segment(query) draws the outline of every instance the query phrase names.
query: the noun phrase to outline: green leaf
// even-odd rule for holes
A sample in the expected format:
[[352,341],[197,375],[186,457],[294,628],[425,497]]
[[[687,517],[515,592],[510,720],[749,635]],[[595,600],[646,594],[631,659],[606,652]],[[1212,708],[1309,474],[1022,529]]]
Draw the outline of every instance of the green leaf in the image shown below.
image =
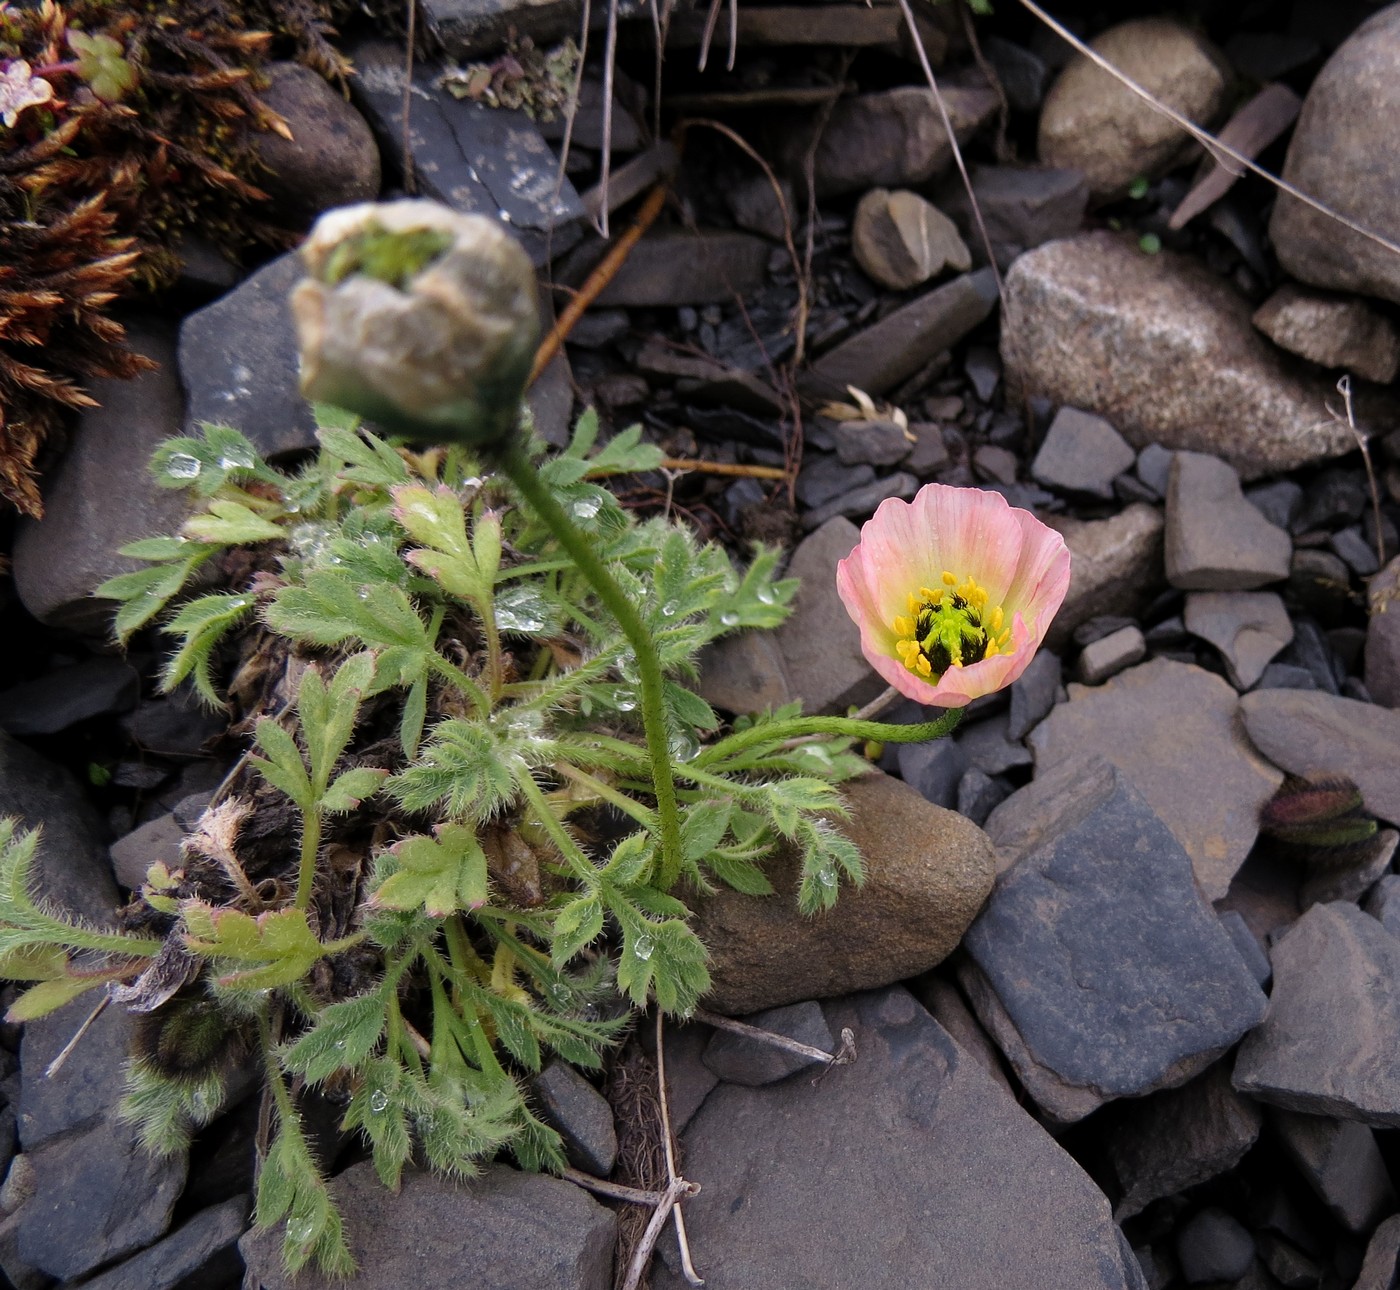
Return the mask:
[[175,563],[161,564],[115,576],[100,585],[93,595],[121,602],[114,623],[114,628],[119,640],[125,644],[136,631],[161,613],[172,598],[180,592],[188,579],[218,548],[210,545],[187,543],[183,546],[187,553],[184,559]]
[[311,1029],[282,1051],[281,1061],[285,1070],[302,1076],[311,1084],[320,1083],[338,1071],[356,1069],[377,1047],[386,1025],[385,986],[378,990],[325,1007]]
[[67,976],[40,982],[22,993],[5,1013],[5,1020],[11,1024],[35,1020],[60,1008],[87,991],[107,985],[110,978],[106,974],[95,977]]
[[288,985],[303,978],[318,959],[346,948],[346,942],[322,943],[308,927],[305,911],[290,908],[252,916],[234,909],[216,909],[200,901],[187,901],[181,906],[185,925],[184,943],[192,952],[243,966],[219,978],[221,987],[263,991]]
[[479,723],[452,718],[437,725],[417,764],[409,767],[389,781],[390,792],[410,811],[437,809],[452,818],[485,822],[514,799],[517,789],[514,767],[522,765],[520,757],[511,747],[508,736],[504,742],[494,730]]
[[589,459],[587,477],[593,478],[624,473],[638,473],[658,469],[665,458],[665,452],[658,446],[641,442],[643,427],[638,424],[618,432],[613,438]]
[[669,680],[664,680],[663,685],[664,702],[673,722],[697,731],[707,731],[715,729],[719,723],[719,719],[709,704],[697,694]]
[[799,839],[803,849],[802,873],[798,895],[799,910],[808,915],[833,907],[837,901],[840,878],[844,876],[858,886],[864,882],[864,871],[859,851],[853,843],[824,820],[804,822]]
[[68,44],[77,56],[77,74],[88,86],[96,97],[106,103],[117,103],[137,85],[137,71],[125,57],[122,44],[113,37],[103,34],[88,34],[71,28],[67,33]]
[[[475,550],[475,541],[468,538],[462,499],[453,491],[441,486],[435,489],[417,485],[406,485],[394,489],[394,516],[410,536],[422,546],[407,553],[407,560],[452,594],[479,604],[489,599],[495,576],[495,566],[488,572],[480,567]],[[499,564],[499,523],[496,519],[495,562]],[[482,538],[483,551],[490,555],[490,536]]]
[[403,460],[395,450],[382,440],[367,431],[354,432],[359,420],[356,415],[317,404],[316,414],[319,427],[318,438],[324,450],[345,466],[337,471],[342,480],[375,488],[388,488],[408,481],[409,473]]
[[616,844],[607,864],[598,876],[624,888],[628,888],[648,880],[656,859],[656,843],[646,832],[636,832],[625,837]]
[[374,903],[382,908],[406,910],[421,906],[430,917],[444,917],[459,909],[473,909],[485,904],[488,894],[487,861],[473,829],[451,823],[438,826],[434,837],[418,836],[404,839],[388,850],[400,867],[387,878],[374,894]]
[[685,1015],[693,1011],[701,995],[709,988],[710,978],[706,965],[707,951],[693,931],[678,918],[658,923],[629,917],[623,920],[624,942],[617,972],[618,986],[640,1007],[646,1006],[650,992],[654,991],[657,1003],[666,1013]]
[[681,832],[682,852],[686,860],[700,862],[719,846],[728,831],[731,808],[729,803],[710,801],[697,803],[688,808],[683,819]]
[[383,1185],[396,1191],[400,1184],[403,1168],[411,1156],[412,1148],[405,1094],[406,1074],[396,1059],[373,1058],[362,1067],[360,1085],[352,1097],[342,1124],[346,1131],[361,1130],[370,1142],[375,1170]]
[[603,926],[603,906],[598,896],[574,898],[555,915],[550,959],[556,967],[561,967],[599,936]]
[[743,857],[725,855],[721,853],[711,853],[705,860],[706,866],[719,880],[740,893],[754,897],[772,895],[774,889],[769,879],[755,863]]
[[222,637],[249,614],[256,605],[256,597],[246,594],[216,593],[188,602],[162,629],[172,635],[183,637],[183,643],[167,662],[161,675],[161,690],[167,694],[192,674],[197,692],[214,708],[222,704],[214,687],[212,673],[213,651]]
[[266,465],[251,442],[237,430],[227,426],[205,423],[200,426],[200,436],[184,436],[168,439],[158,446],[152,458],[151,471],[158,485],[168,488],[188,488],[202,496],[211,497],[231,481],[257,479],[280,487],[283,478]]
[[373,796],[390,773],[386,770],[371,768],[354,768],[344,772],[335,779],[320,800],[321,809],[329,813],[343,813],[357,808],[363,800]]
[[267,758],[250,757],[250,761],[269,782],[285,794],[305,813],[315,809],[316,795],[301,754],[293,738],[274,718],[264,717],[259,720],[255,729],[255,743],[267,754]]
[[226,498],[212,500],[207,513],[192,515],[182,526],[181,532],[192,540],[221,545],[239,545],[280,540],[285,537],[285,529],[259,515],[243,503]]

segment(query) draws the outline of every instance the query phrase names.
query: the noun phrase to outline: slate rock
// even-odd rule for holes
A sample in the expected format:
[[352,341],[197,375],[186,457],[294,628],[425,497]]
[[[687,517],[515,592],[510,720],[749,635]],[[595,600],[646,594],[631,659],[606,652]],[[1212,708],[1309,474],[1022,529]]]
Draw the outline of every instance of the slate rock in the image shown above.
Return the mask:
[[1002,778],[994,778],[976,767],[971,767],[963,776],[958,784],[956,807],[958,813],[978,825],[983,825],[991,813],[1009,794],[1010,790]]
[[165,814],[147,822],[113,843],[110,849],[113,873],[119,883],[129,890],[138,890],[144,882],[148,868],[156,862],[164,863],[168,869],[178,868],[182,858],[181,845],[185,832],[172,814]]
[[832,455],[807,453],[796,486],[797,501],[809,509],[821,506],[851,488],[871,482],[876,477],[873,466],[857,464],[853,466]]
[[[941,175],[952,163],[952,150],[931,90],[911,86],[839,98],[820,133],[814,161],[814,178],[818,198],[882,187],[893,189],[921,185]],[[962,85],[945,78],[939,84],[956,137],[961,145],[995,116],[999,101],[995,92],[981,80]],[[780,147],[785,169],[796,178],[802,176],[811,138],[811,125],[805,129],[785,129]]]
[[1368,689],[1377,703],[1393,709],[1400,709],[1400,557],[1395,557],[1370,584],[1368,590],[1369,615],[1364,651],[1364,678]]
[[1134,469],[1139,479],[1156,494],[1159,499],[1165,498],[1173,453],[1169,450],[1156,443],[1149,443],[1138,452]]
[[919,482],[915,476],[905,471],[900,471],[844,492],[824,505],[804,514],[801,521],[804,531],[818,530],[837,518],[859,518],[871,515],[882,501],[894,496],[908,501],[918,492]]
[[1397,1270],[1400,1270],[1400,1214],[1395,1214],[1381,1222],[1372,1235],[1367,1247],[1363,1267],[1352,1290],[1391,1290]]
[[1061,682],[1061,660],[1050,650],[1041,648],[1018,680],[1011,685],[1007,737],[1016,740],[1023,740],[1032,728],[1048,715],[1055,703]]
[[1390,870],[1400,837],[1395,829],[1381,829],[1362,852],[1360,857],[1343,864],[1318,871],[1305,880],[1299,894],[1300,903],[1304,909],[1316,904],[1344,901],[1359,903],[1375,884]]
[[1328,541],[1332,551],[1338,555],[1354,573],[1364,578],[1375,574],[1379,568],[1379,560],[1374,545],[1368,542],[1359,525],[1352,525],[1329,535]]
[[135,1129],[108,1116],[78,1133],[54,1140],[27,1154],[34,1168],[35,1192],[18,1212],[17,1251],[22,1262],[63,1281],[78,1279],[97,1268],[151,1244],[167,1231],[176,1200],[184,1187],[188,1162],[185,1152],[156,1157],[141,1148]]
[[1295,612],[1293,640],[1280,656],[1280,661],[1305,667],[1315,680],[1317,688],[1331,695],[1338,695],[1344,675],[1329,641],[1316,621]]
[[1245,500],[1236,471],[1228,463],[1206,453],[1176,452],[1168,481],[1165,555],[1167,579],[1174,586],[1191,590],[1230,591],[1251,590],[1289,577],[1292,548],[1290,535],[1270,523]]
[[611,1173],[616,1160],[618,1146],[613,1114],[607,1100],[567,1062],[554,1059],[529,1083],[540,1104],[542,1118],[561,1134],[570,1164],[581,1171],[600,1177],[606,1177]]
[[1224,679],[1188,664],[1158,657],[1120,674],[1098,687],[1068,686],[1069,702],[1060,704],[1028,736],[1039,775],[1074,754],[1100,755],[1118,767],[1168,826],[1191,857],[1197,879],[1208,900],[1221,899],[1257,837],[1259,812],[1283,780],[1280,772],[1260,757],[1239,727],[1240,698]]
[[1372,1130],[1359,1123],[1275,1109],[1270,1116],[1272,1127],[1307,1181],[1336,1219],[1350,1232],[1363,1233],[1373,1228],[1383,1215],[1393,1211],[1398,1200]]
[[[925,1283],[934,1268],[940,1283],[970,1290],[1140,1290],[1141,1273],[1109,1217],[1107,1201],[1068,1155],[900,988],[833,1001],[824,1008],[833,1033],[849,1026],[859,1037],[859,1059],[815,1081],[799,1079],[755,1090],[726,1084],[712,1094],[682,1139],[687,1176],[703,1180],[703,1191],[685,1204],[687,1230],[709,1290],[751,1290],[757,1286],[860,1286],[864,1290],[902,1290]],[[657,1290],[676,1290],[683,1285],[673,1241],[667,1236],[651,1281]]]
[[1018,766],[1030,765],[1033,757],[1020,741],[1009,738],[1009,716],[1005,711],[960,727],[955,737],[970,766],[978,769],[988,775],[995,775]]
[[298,386],[298,348],[287,297],[304,272],[298,253],[289,252],[263,266],[225,296],[186,317],[179,334],[179,374],[185,390],[185,433],[195,433],[200,422],[229,425],[245,434],[263,456],[274,458],[315,448],[315,419]]
[[1032,51],[1023,46],[998,36],[989,36],[982,41],[983,51],[996,72],[1012,111],[1035,112],[1040,106],[1048,83],[1049,69],[1045,61]]
[[1242,1045],[1233,1075],[1236,1088],[1286,1109],[1380,1126],[1400,1126],[1400,1076],[1393,1059],[1400,1028],[1400,943],[1354,904],[1338,902],[1310,907],[1273,948],[1274,985],[1267,1019]]
[[1193,260],[1169,251],[1146,256],[1128,239],[1110,232],[1093,232],[1043,245],[1018,258],[1006,275],[1001,350],[1006,369],[1008,407],[1035,395],[1105,417],[1134,448],[1155,442],[1167,448],[1213,453],[1230,462],[1247,480],[1354,451],[1355,441],[1348,427],[1317,413],[1326,398],[1336,393],[1324,378],[1302,375],[1251,327],[1251,306],[1224,281]]
[[1041,1109],[1061,1124],[1081,1119],[1107,1101],[1179,1086],[1206,1068],[1263,1017],[1267,1000],[1195,884],[1189,856],[1119,769],[1099,761],[1071,764],[1044,784],[1035,832],[1021,834],[1022,854],[999,878],[986,908],[967,933],[961,979],[978,1014]]
[[1192,591],[1186,597],[1184,619],[1187,630],[1215,646],[1223,657],[1231,682],[1241,691],[1256,684],[1273,658],[1291,642],[1295,631],[1281,598],[1275,592],[1248,592]]
[[1241,699],[1241,710],[1249,740],[1270,762],[1291,774],[1303,776],[1316,772],[1342,773],[1354,780],[1361,789],[1366,809],[1392,825],[1400,825],[1400,779],[1393,770],[1400,762],[1400,712],[1319,691],[1280,690],[1255,691]]
[[1253,314],[1253,324],[1279,346],[1310,361],[1332,369],[1344,369],[1366,380],[1387,384],[1393,381],[1400,366],[1400,332],[1392,321],[1359,299],[1317,292],[1286,282]]
[[139,689],[139,674],[123,659],[99,656],[46,672],[36,679],[0,692],[0,727],[18,738],[56,734],[93,717],[116,714],[127,710],[135,704]]
[[[409,141],[415,182],[421,195],[439,200],[459,211],[489,215],[509,225],[537,265],[568,250],[580,237],[579,223],[584,215],[582,204],[569,179],[559,180],[557,159],[525,111],[504,109],[456,97],[437,82],[442,68],[419,61],[412,79]],[[393,168],[401,172],[405,164],[403,114],[405,87],[403,50],[398,42],[373,38],[356,41],[347,50],[357,67],[351,90]]]
[[1078,679],[1086,685],[1096,685],[1143,660],[1147,652],[1147,646],[1142,631],[1135,625],[1128,625],[1094,641],[1084,648],[1078,661]]
[[799,389],[807,396],[819,399],[848,397],[847,387],[853,385],[874,397],[888,393],[962,339],[989,316],[997,303],[997,286],[989,269],[959,276],[919,296],[825,353],[799,378]]
[[838,424],[833,432],[839,461],[847,466],[865,464],[875,467],[889,467],[899,463],[909,456],[913,446],[903,427],[892,421],[849,421]]
[[12,565],[16,592],[30,614],[47,625],[106,635],[115,604],[92,597],[95,589],[110,577],[149,566],[116,553],[127,542],[177,530],[189,508],[185,493],[156,486],[146,466],[160,442],[182,431],[183,399],[176,373],[173,335],[167,327],[142,320],[126,320],[128,346],[161,365],[128,381],[98,378],[84,384],[98,405],[80,412],[63,459],[47,472],[43,482],[44,520],[22,519],[16,527]]
[[1176,1237],[1176,1252],[1184,1279],[1190,1284],[1236,1280],[1248,1271],[1255,1255],[1255,1243],[1247,1230],[1232,1216],[1218,1207],[1209,1207],[1200,1211],[1183,1225]]
[[777,709],[792,701],[793,693],[782,652],[771,631],[740,631],[723,637],[704,648],[699,659],[700,676],[696,691],[711,705],[737,714],[748,714]]
[[[998,266],[1005,271],[1018,256],[1042,243],[1075,235],[1083,224],[1089,188],[1081,170],[1044,167],[973,165],[969,173]],[[936,195],[940,208],[956,220],[968,241],[975,264],[986,258],[966,192],[959,180],[945,182]]]
[[36,893],[54,905],[99,925],[109,925],[119,898],[109,867],[102,823],[81,788],[67,771],[0,731],[0,818],[17,817],[21,829],[43,828],[31,871]]
[[711,952],[712,989],[704,1005],[716,1012],[742,1016],[774,1006],[888,984],[930,969],[954,949],[990,891],[993,874],[992,848],[981,830],[958,815],[925,802],[913,789],[884,775],[876,774],[850,782],[843,790],[853,817],[834,824],[856,844],[864,860],[866,881],[863,887],[842,889],[836,910],[806,918],[795,905],[800,865],[793,852],[782,851],[764,868],[776,892],[760,899],[725,890],[694,899],[695,930]]
[[[669,1110],[673,1133],[679,1136],[719,1082],[719,1078],[703,1063],[703,1055],[713,1032],[712,1027],[696,1022],[682,1024],[666,1021],[664,1034],[665,1066]],[[654,1027],[641,1027],[639,1036],[644,1050],[654,1057],[653,1046]]]
[[1220,911],[1220,919],[1240,954],[1261,986],[1267,988],[1272,978],[1272,967],[1268,956],[1241,913],[1235,910]]
[[1292,479],[1279,479],[1252,486],[1244,492],[1246,499],[1272,523],[1278,527],[1291,530],[1303,498],[1303,487]]
[[1229,1062],[1220,1062],[1182,1087],[1160,1092],[1139,1101],[1120,1102],[1106,1132],[1106,1149],[1121,1191],[1113,1216],[1120,1223],[1140,1212],[1152,1202],[1209,1181],[1234,1168],[1258,1139],[1264,1114],[1252,1100],[1237,1093],[1230,1083]]
[[881,286],[898,291],[910,289],[940,274],[946,268],[965,273],[972,267],[972,257],[951,219],[926,199],[905,189],[894,192],[876,187],[865,194],[857,205],[851,228],[852,252],[863,271]]
[[746,233],[723,230],[652,230],[632,249],[623,265],[596,301],[603,306],[650,307],[731,303],[735,297],[748,297],[764,284],[770,247],[764,240]]
[[239,1247],[249,1270],[248,1285],[270,1290],[369,1290],[411,1286],[419,1290],[520,1290],[611,1290],[616,1222],[613,1213],[575,1185],[545,1175],[522,1173],[500,1164],[487,1165],[479,1176],[458,1185],[424,1172],[406,1171],[400,1191],[390,1199],[368,1161],[351,1167],[332,1180],[329,1187],[345,1219],[345,1235],[359,1270],[347,1279],[332,1279],[308,1268],[293,1279],[282,1269],[282,1226],[248,1232]]
[[[1051,86],[1039,122],[1038,155],[1045,164],[1082,169],[1088,179],[1092,196],[1099,201],[1123,196],[1137,177],[1157,178],[1171,168],[1191,142],[1188,134],[1084,55],[1077,53]],[[1223,106],[1231,76],[1222,56],[1196,31],[1167,19],[1153,18],[1120,23],[1099,35],[1091,44],[1093,50],[1186,118],[1207,126]]]
[[[724,1029],[716,1029],[703,1055],[704,1064],[723,1082],[751,1087],[759,1087],[777,1082],[800,1071],[822,1064],[815,1057],[809,1057]],[[812,1000],[764,1011],[743,1019],[745,1024],[786,1037],[833,1054],[837,1046],[819,1005]]]
[[828,521],[798,545],[789,563],[788,574],[802,581],[791,615],[773,635],[783,659],[791,694],[802,699],[805,712],[844,712],[849,705],[859,706],[873,698],[885,687],[860,651],[860,631],[849,617],[837,593],[835,575],[837,563],[848,556],[859,541],[859,532],[847,519],[837,517]]
[[1131,504],[1109,519],[1085,521],[1070,517],[1048,516],[1041,517],[1064,537],[1071,554],[1071,574],[1068,592],[1047,634],[1046,643],[1053,651],[1064,648],[1077,626],[1103,613],[1134,614],[1146,606],[1160,583],[1165,522],[1162,510],[1140,502]]
[[1363,907],[1366,912],[1380,921],[1383,927],[1400,940],[1400,875],[1393,874],[1382,877],[1368,896]]
[[927,800],[937,806],[956,809],[959,785],[969,766],[967,754],[957,741],[951,738],[896,745],[896,755],[901,779]]
[[1031,474],[1037,481],[1054,490],[1112,500],[1114,478],[1134,465],[1137,454],[1107,420],[1072,407],[1062,407],[1057,413],[1031,466]]
[[135,1256],[83,1283],[85,1290],[181,1290],[185,1287],[233,1284],[241,1274],[242,1266],[235,1247],[248,1225],[249,1198],[237,1197],[197,1212],[172,1233]]
[[254,151],[267,172],[258,174],[257,183],[275,199],[308,218],[334,207],[377,199],[381,178],[380,155],[371,130],[360,113],[317,72],[299,63],[274,62],[263,71],[268,83],[257,90],[260,101],[284,118],[292,138],[268,131],[255,136]]
[[[1386,124],[1400,108],[1400,11],[1390,4],[1363,22],[1330,58],[1312,82],[1292,136],[1283,169],[1283,178],[1363,226],[1393,240],[1400,234],[1400,176],[1384,146]],[[1291,276],[1320,287],[1354,291],[1400,302],[1400,265],[1390,251],[1281,192],[1268,231],[1282,266]]]
[[983,1069],[1008,1095],[1015,1096],[998,1050],[969,1007],[955,984],[934,972],[916,980],[910,987],[918,1000],[963,1051],[974,1058]]

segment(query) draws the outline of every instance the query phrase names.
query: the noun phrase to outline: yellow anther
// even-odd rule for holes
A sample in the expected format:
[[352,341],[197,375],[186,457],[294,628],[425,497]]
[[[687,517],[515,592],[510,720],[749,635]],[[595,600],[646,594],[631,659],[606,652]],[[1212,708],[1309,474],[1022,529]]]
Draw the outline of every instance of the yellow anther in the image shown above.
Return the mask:
[[1000,653],[998,642],[994,639],[989,639],[984,652],[984,659],[993,657]]
[[908,593],[906,600],[906,604],[907,610],[910,615],[917,615],[921,607],[920,599],[912,593]]
[[905,665],[912,668],[916,659],[922,657],[918,643],[912,640],[899,640],[896,645],[896,649]]
[[893,629],[900,638],[911,638],[915,633],[915,618],[906,616],[897,616],[893,623]]
[[988,628],[993,633],[1000,633],[1003,627],[1004,615],[1002,607],[998,606],[993,609],[990,614],[988,620]]
[[942,572],[942,580],[945,585],[949,587],[956,587],[957,583],[956,577],[950,572],[946,570]]
[[915,663],[914,669],[920,674],[925,677],[931,677],[932,671],[931,665],[928,659],[924,655],[920,654]]

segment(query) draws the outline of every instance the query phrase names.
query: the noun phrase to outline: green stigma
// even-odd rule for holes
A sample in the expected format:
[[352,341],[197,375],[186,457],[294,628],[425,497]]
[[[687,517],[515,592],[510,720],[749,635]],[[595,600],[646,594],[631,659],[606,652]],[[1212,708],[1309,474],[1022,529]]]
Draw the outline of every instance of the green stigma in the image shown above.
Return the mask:
[[331,253],[325,266],[325,281],[333,286],[355,274],[377,279],[403,290],[416,275],[444,254],[453,243],[452,234],[436,229],[418,229],[407,232],[391,232],[380,225],[372,223],[344,239]]
[[1000,607],[988,609],[986,591],[969,577],[960,584],[950,572],[943,573],[944,587],[937,590],[920,588],[918,594],[908,594],[908,614],[895,618],[896,648],[902,662],[912,673],[936,681],[950,668],[968,666],[1005,651],[1010,645],[1010,631],[1003,627],[1003,612]]

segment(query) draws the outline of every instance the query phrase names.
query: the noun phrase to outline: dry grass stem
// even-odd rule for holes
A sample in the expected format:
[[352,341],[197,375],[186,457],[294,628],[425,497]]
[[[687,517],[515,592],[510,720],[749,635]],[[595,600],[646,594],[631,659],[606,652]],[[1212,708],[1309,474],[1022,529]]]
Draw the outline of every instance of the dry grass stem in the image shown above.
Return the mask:
[[1345,419],[1356,441],[1362,455],[1370,491],[1375,527],[1375,540],[1378,563],[1382,568],[1386,563],[1380,494],[1376,475],[1369,451],[1368,438],[1358,430],[1355,419],[1350,375],[1343,375],[1339,380],[1336,388],[1343,398]]
[[849,1030],[842,1030],[842,1044],[834,1054],[783,1035],[700,1009],[695,1009],[694,1019],[722,1030],[829,1065],[842,1065],[854,1062],[856,1055],[853,1038]]

